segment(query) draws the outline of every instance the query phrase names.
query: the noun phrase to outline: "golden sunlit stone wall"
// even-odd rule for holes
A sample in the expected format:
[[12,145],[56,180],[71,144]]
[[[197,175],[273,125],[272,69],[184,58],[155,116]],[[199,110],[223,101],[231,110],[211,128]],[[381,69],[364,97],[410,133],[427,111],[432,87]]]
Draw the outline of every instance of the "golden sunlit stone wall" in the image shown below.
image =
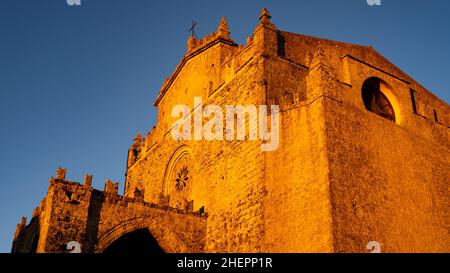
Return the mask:
[[47,196],[35,210],[29,224],[26,224],[26,218],[18,225],[14,237],[12,249],[12,253],[66,253],[70,251],[69,243],[77,242],[82,253],[103,252],[114,242],[126,234],[143,229],[147,229],[164,252],[203,252],[205,248],[206,228],[206,218],[204,214],[178,210],[156,204],[145,202],[141,196],[130,198],[118,195],[117,190],[108,181],[104,191],[95,190],[90,186],[90,182],[81,184],[67,180],[62,177],[57,179],[51,179]]
[[[136,191],[144,192],[146,201],[193,211],[204,211],[208,213],[205,251],[232,252],[365,252],[368,241],[380,241],[383,251],[396,252],[419,251],[449,251],[449,177],[450,161],[449,107],[380,55],[373,48],[337,42],[280,31],[270,21],[270,13],[263,11],[258,25],[245,46],[238,46],[231,40],[224,18],[216,32],[202,39],[189,38],[188,52],[171,77],[167,79],[155,104],[158,108],[158,125],[144,137],[138,136],[130,149],[127,172],[126,195],[132,197]],[[204,104],[230,105],[243,104],[280,104],[280,147],[274,152],[260,152],[260,141],[175,141],[169,131],[176,119],[169,115],[175,104],[186,104],[193,110],[194,96],[201,96]],[[383,81],[382,91],[392,104],[397,120],[392,122],[366,110],[361,95],[363,83],[373,76]],[[176,181],[183,173],[183,167],[189,169],[185,191],[175,191]],[[411,89],[415,95],[417,112],[412,112]]]
[[[165,82],[154,104],[158,109],[157,125],[143,136],[138,133],[128,152],[124,197],[118,194],[118,184],[107,180],[104,191],[94,190],[91,185],[92,177],[87,175],[83,185],[65,179],[65,169],[58,169],[57,177],[51,179],[47,195],[35,211],[29,223],[23,218],[14,235],[13,252],[67,252],[67,243],[74,240],[81,242],[83,252],[101,252],[123,235],[141,229],[148,229],[163,250],[169,252],[367,252],[366,246],[371,241],[379,242],[383,252],[450,252],[450,246],[450,170],[450,107],[424,88],[370,47],[349,44],[280,31],[271,21],[270,13],[265,8],[260,15],[260,22],[245,45],[238,45],[231,39],[226,20],[222,18],[217,31],[201,39],[190,37],[187,44],[187,52],[173,73]],[[195,116],[194,97],[201,97],[203,105],[219,105],[224,112],[227,105],[280,105],[280,127],[279,148],[271,152],[261,152],[261,140],[238,141],[174,140],[170,132],[177,118],[170,115],[174,106],[182,103],[190,108],[191,117]],[[367,110],[362,99],[363,84],[370,78],[378,78],[383,92],[395,113],[395,120],[391,121]]]
[[[170,116],[173,106],[179,104],[186,104],[193,110],[194,96],[201,97],[204,104],[214,104],[220,106],[226,114],[226,105],[256,105],[265,104],[265,89],[262,74],[263,58],[260,58],[262,47],[250,40],[247,46],[238,46],[226,37],[217,43],[206,44],[208,49],[190,50],[180,65],[181,69],[175,72],[175,77],[161,99],[157,99],[158,111],[158,126],[144,139],[137,161],[132,159],[127,172],[127,181],[126,194],[132,196],[135,188],[143,189],[146,201],[158,202],[172,206],[177,205],[173,200],[187,199],[185,204],[178,203],[179,208],[196,211],[203,210],[208,213],[206,251],[229,252],[260,252],[264,227],[262,201],[264,181],[263,176],[264,157],[260,147],[260,141],[198,141],[174,140],[170,132],[171,127],[177,119]],[[177,174],[182,169],[177,169],[180,164],[186,166],[189,171],[186,189],[179,194],[175,191]]]
[[[292,242],[288,235],[279,235],[292,232],[299,242],[284,250],[309,250],[317,240],[315,231],[331,226],[332,247],[328,249],[340,252],[364,252],[368,241],[379,241],[386,252],[449,252],[449,204],[450,152],[449,107],[369,47],[356,46],[299,35],[283,33],[286,43],[286,57],[293,63],[308,66],[309,72],[307,79],[307,102],[314,98],[318,88],[326,95],[309,105],[296,107],[294,103],[284,115],[286,119],[301,111],[305,113],[286,121],[288,128],[283,128],[282,145],[292,144],[286,150],[278,151],[280,157],[286,157],[285,161],[276,160],[276,166],[287,166],[291,160],[287,156],[296,148],[300,158],[299,162],[283,169],[279,175],[285,182],[289,176],[285,172],[293,172],[292,188],[281,193],[285,196],[300,197],[321,186],[321,180],[314,177],[314,172],[325,174],[328,186],[323,186],[323,192],[329,191],[331,218],[327,223],[329,212],[324,208],[319,216],[313,213],[297,213],[299,219],[312,216],[323,220],[323,224],[315,227],[313,220],[308,221],[298,220],[291,228],[278,227],[274,232],[273,237],[285,237],[287,243]],[[392,122],[366,110],[362,100],[361,92],[364,81],[371,77],[377,77],[387,84],[382,90],[394,107],[397,122]],[[306,195],[312,202],[297,207],[298,212],[307,207],[317,212],[327,196],[316,192],[313,197],[323,197],[320,202]],[[302,159],[303,146],[310,146],[309,159],[323,153],[326,167],[322,167],[320,159],[316,159],[308,171],[308,160]],[[410,90],[415,90],[417,113],[413,112]],[[299,130],[303,125],[302,119],[307,119],[313,129],[306,129],[306,133]],[[316,55],[321,49],[324,55],[319,66],[315,63]],[[314,107],[320,108],[319,113],[311,117],[307,115]],[[322,131],[310,141],[310,135],[317,130]],[[297,141],[288,139],[298,130]],[[304,184],[303,180],[310,181],[313,186]],[[439,120],[435,120],[433,109],[437,114]],[[302,169],[302,173],[296,173],[296,169]],[[325,242],[318,245],[326,246]]]

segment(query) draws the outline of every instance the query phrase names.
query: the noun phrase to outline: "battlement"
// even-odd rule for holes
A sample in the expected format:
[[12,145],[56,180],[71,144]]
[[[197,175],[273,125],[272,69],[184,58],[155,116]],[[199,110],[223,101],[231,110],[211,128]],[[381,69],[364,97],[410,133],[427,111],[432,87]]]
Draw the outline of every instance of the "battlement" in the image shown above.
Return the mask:
[[[158,208],[179,213],[185,213],[197,215],[203,217],[207,217],[207,213],[201,212],[195,212],[190,209],[183,210],[175,208],[169,207],[167,203],[163,202],[159,204],[150,202],[145,202],[143,192],[135,188],[134,197],[123,196],[118,194],[119,182],[113,182],[109,179],[106,179],[104,189],[103,191],[95,189],[91,186],[92,182],[92,175],[86,175],[83,184],[65,179],[66,169],[58,168],[57,172],[65,176],[57,175],[58,178],[51,178],[50,180],[49,191],[52,191],[54,195],[59,194],[64,197],[57,200],[73,204],[79,204],[79,202],[87,197],[91,198],[92,194],[95,198],[104,197],[109,204],[115,204],[126,207],[132,204],[136,204],[153,208]],[[38,215],[41,209],[37,207],[34,214]],[[91,192],[91,194],[87,196],[87,192]]]
[[[209,214],[202,211],[195,212],[191,209],[184,210],[170,207],[166,203],[158,204],[144,201],[143,192],[136,191],[134,197],[127,197],[118,194],[119,183],[106,179],[104,191],[92,188],[92,175],[86,175],[83,184],[66,179],[66,169],[59,167],[55,178],[51,176],[47,195],[41,202],[40,206],[35,209],[32,218],[27,225],[27,217],[22,217],[21,222],[17,225],[14,237],[12,252],[66,252],[65,246],[70,241],[77,241],[84,245],[83,250],[89,252],[95,252],[102,251],[107,245],[102,242],[102,238],[110,236],[109,231],[112,227],[107,224],[99,229],[102,217],[115,221],[120,224],[123,219],[127,217],[132,221],[141,221],[140,215],[148,215],[143,221],[154,221],[154,217],[173,217],[192,222],[196,228],[200,228],[199,233],[204,232],[204,224]],[[204,236],[200,236],[197,240],[203,240]],[[63,239],[60,235],[65,234]],[[121,216],[116,216],[120,212]]]
[[231,39],[230,38],[230,34],[228,25],[225,16],[223,16],[219,25],[219,26],[216,31],[204,37],[199,39],[197,38],[193,35],[189,37],[187,44],[187,55],[193,54],[196,51],[200,50],[201,48],[213,43],[218,40],[222,40],[224,42],[234,44],[236,43]]

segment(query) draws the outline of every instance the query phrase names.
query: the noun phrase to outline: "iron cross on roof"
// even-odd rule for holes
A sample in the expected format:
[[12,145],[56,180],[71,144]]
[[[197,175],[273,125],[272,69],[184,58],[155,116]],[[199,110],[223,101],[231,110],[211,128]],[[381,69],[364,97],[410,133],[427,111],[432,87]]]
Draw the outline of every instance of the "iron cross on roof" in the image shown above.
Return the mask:
[[189,32],[191,32],[191,36],[193,37],[196,37],[195,30],[196,25],[197,27],[197,21],[196,23],[193,19],[192,24],[191,28],[190,26]]

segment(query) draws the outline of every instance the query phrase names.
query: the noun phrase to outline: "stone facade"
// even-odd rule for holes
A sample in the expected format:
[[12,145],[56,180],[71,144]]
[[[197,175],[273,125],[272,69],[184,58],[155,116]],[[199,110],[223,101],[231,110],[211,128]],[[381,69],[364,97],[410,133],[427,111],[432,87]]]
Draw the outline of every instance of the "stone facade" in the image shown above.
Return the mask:
[[117,240],[123,235],[141,229],[148,229],[156,240],[163,251],[170,252],[200,252],[204,250],[205,241],[206,219],[207,215],[184,210],[180,210],[161,205],[145,202],[143,198],[138,196],[131,198],[118,195],[117,184],[107,180],[104,191],[99,191],[91,188],[88,177],[83,185],[63,179],[57,179],[51,178],[48,194],[35,211],[29,225],[25,225],[26,219],[24,218],[17,228],[13,245],[13,252],[48,252],[53,253],[68,252],[67,243],[74,241],[81,243],[81,252],[102,252],[112,243]]
[[[57,178],[51,180],[48,194],[27,226],[25,218],[18,226],[12,252],[63,252],[68,241],[80,241],[85,252],[101,252],[120,236],[147,227],[163,250],[171,252],[366,252],[367,242],[380,241],[383,252],[450,252],[450,107],[392,64],[372,48],[279,31],[272,21],[266,8],[260,14],[260,21],[246,45],[238,45],[231,39],[225,17],[221,21],[217,31],[202,39],[189,38],[187,52],[174,72],[165,82],[154,104],[158,109],[157,126],[144,136],[138,134],[129,150],[124,196],[117,195],[117,186],[108,180],[104,191],[93,190],[90,184],[92,177],[87,177],[84,185],[65,181],[65,171],[59,171]],[[170,114],[176,104],[193,105],[193,97],[202,97],[203,104],[228,105],[280,105],[280,148],[271,152],[260,151],[261,140],[241,141],[174,140],[170,132],[176,119]],[[368,82],[376,82],[380,92],[373,96],[389,103],[376,108],[379,99],[366,102],[363,94]]]

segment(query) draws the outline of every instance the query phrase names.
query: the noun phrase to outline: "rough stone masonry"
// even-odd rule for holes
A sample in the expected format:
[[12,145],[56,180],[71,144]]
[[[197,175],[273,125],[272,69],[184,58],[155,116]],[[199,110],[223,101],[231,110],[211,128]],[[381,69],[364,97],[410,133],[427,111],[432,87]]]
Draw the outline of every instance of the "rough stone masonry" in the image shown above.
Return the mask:
[[[82,252],[118,252],[126,250],[144,250],[152,244],[154,251],[177,252],[366,252],[366,245],[372,241],[380,242],[382,252],[450,252],[450,107],[391,63],[371,47],[349,44],[281,31],[272,22],[270,13],[264,8],[259,17],[259,23],[245,45],[238,45],[231,39],[226,19],[222,18],[217,31],[201,39],[190,37],[187,43],[187,52],[173,73],[164,83],[154,104],[158,109],[157,126],[143,136],[138,134],[128,152],[124,197],[118,194],[118,184],[107,181],[103,192],[91,187],[92,176],[87,176],[83,184],[67,181],[65,170],[60,169],[56,178],[51,178],[48,193],[34,213],[30,222],[23,218],[14,235],[13,252],[68,252],[67,244],[72,241],[80,242]],[[278,149],[270,152],[260,151],[261,140],[202,141],[173,139],[170,131],[175,120],[170,114],[175,104],[191,105],[194,97],[202,97],[203,104],[226,105],[280,105],[280,136]]]

